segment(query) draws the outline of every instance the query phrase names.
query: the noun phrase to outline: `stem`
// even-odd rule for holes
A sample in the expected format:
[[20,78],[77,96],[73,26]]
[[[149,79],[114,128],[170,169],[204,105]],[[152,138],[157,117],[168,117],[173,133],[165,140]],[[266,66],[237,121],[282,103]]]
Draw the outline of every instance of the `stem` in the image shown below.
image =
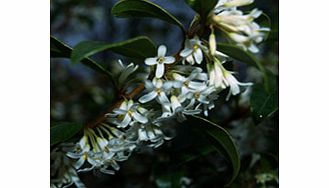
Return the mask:
[[121,99],[109,107],[105,113],[103,113],[99,116],[93,121],[86,124],[85,128],[94,128],[98,126],[103,122],[107,119],[106,118],[105,114],[114,111],[112,110],[118,107],[119,107],[124,100],[125,99],[131,99],[133,98],[144,90],[144,85],[143,83],[139,85],[138,85],[135,89],[125,96],[121,96]]

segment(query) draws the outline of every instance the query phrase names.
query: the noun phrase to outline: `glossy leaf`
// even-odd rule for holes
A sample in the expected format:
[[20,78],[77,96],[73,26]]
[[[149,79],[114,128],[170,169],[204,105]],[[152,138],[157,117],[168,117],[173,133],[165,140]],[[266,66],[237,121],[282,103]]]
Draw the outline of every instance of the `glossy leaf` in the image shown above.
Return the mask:
[[257,60],[255,56],[239,47],[235,46],[237,45],[230,44],[220,43],[217,45],[217,49],[221,52],[229,56],[234,59],[250,65],[254,66],[260,70],[263,73],[264,77],[264,84],[268,89],[268,77],[265,69],[261,62]]
[[218,125],[208,120],[198,116],[192,116],[188,118],[190,122],[193,122],[193,126],[198,128],[201,131],[205,132],[205,134],[207,134],[209,139],[218,152],[222,154],[231,162],[233,171],[231,178],[228,182],[227,185],[231,184],[238,174],[240,169],[240,158],[238,150],[231,136],[225,129]]
[[278,110],[278,92],[277,87],[272,89],[272,92],[266,92],[266,91],[262,85],[258,84],[257,84],[253,86],[252,94],[250,100],[251,112],[252,110],[254,120],[258,123],[264,119],[270,116],[275,112]]
[[121,42],[115,43],[109,43],[94,41],[85,41],[80,43],[75,46],[71,55],[71,60],[73,63],[77,63],[83,59],[100,52],[106,50],[110,50],[116,53],[129,57],[136,58],[140,58],[142,59],[156,55],[156,49],[152,41],[147,37],[141,36],[142,37],[137,37],[132,39]]
[[185,0],[186,3],[194,10],[199,14],[202,16],[200,17],[206,18],[209,12],[214,8],[218,1],[219,0]]
[[157,5],[153,3],[146,0],[122,0],[117,3],[113,6],[112,11],[111,11],[114,16],[123,18],[138,17],[146,17],[157,18],[176,25],[180,27],[180,28],[185,34],[184,26],[172,15],[164,9]]
[[51,135],[50,141],[51,146],[58,143],[65,141],[69,139],[79,132],[83,127],[83,124],[78,123],[64,122],[62,123],[58,123],[51,126],[50,131],[50,137]]
[[[70,58],[72,52],[72,48],[70,47],[66,44],[56,38],[52,36],[50,38],[50,52],[51,58]],[[100,65],[94,61],[88,58],[84,58],[81,60],[82,64],[83,64],[96,71],[108,75],[106,76],[111,76],[109,72],[104,68]]]

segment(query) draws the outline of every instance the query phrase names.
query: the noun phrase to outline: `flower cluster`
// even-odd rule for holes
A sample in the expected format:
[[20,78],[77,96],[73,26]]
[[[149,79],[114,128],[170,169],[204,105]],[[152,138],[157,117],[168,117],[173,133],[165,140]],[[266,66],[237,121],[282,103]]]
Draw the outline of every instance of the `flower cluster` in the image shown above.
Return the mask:
[[[163,144],[165,140],[171,139],[166,130],[171,129],[165,121],[174,120],[181,122],[187,119],[187,116],[202,114],[208,116],[209,110],[213,109],[221,91],[229,88],[226,100],[232,95],[238,95],[241,91],[239,86],[250,86],[252,83],[241,83],[234,76],[234,72],[227,70],[223,65],[229,57],[216,49],[216,38],[214,34],[213,26],[222,30],[241,47],[252,52],[259,51],[255,44],[263,40],[264,36],[262,32],[268,28],[260,28],[254,21],[262,12],[256,9],[251,11],[248,15],[244,15],[237,7],[250,4],[254,0],[220,0],[209,17],[212,31],[208,42],[201,39],[196,35],[191,38],[185,39],[184,48],[174,57],[166,54],[168,48],[164,45],[159,45],[156,57],[145,58],[145,65],[151,70],[147,78],[143,76],[145,89],[136,99],[124,99],[119,106],[106,115],[109,124],[103,123],[94,128],[85,128],[83,136],[76,145],[65,151],[58,152],[57,150],[52,154],[55,159],[53,167],[58,171],[58,160],[65,161],[65,170],[61,170],[62,174],[50,186],[55,187],[67,187],[74,184],[78,187],[84,187],[76,173],[94,170],[107,174],[114,174],[120,167],[117,163],[128,159],[132,152],[143,146],[155,148]],[[118,84],[125,86],[126,80],[139,68],[132,63],[125,67],[119,60],[120,71],[117,70]]]
[[256,54],[259,50],[255,44],[262,42],[264,38],[265,34],[264,32],[268,32],[270,28],[260,27],[254,20],[258,18],[263,12],[257,9],[253,9],[249,14],[245,14],[241,11],[236,9],[238,8],[236,7],[248,5],[254,2],[253,0],[219,0],[214,10],[215,14],[211,16],[211,22],[214,26],[222,31],[232,40],[239,46]]

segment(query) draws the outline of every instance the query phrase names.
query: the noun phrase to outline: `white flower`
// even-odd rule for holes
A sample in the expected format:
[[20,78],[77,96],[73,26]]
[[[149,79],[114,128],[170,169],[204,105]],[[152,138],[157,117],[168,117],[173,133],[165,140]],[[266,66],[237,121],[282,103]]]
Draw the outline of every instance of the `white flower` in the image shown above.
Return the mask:
[[70,187],[74,184],[77,188],[86,188],[86,187],[80,179],[76,172],[74,168],[70,167],[72,168],[68,168],[61,177],[60,179],[52,179],[51,182],[51,188],[65,188]]
[[160,47],[159,45],[157,57],[149,58],[145,59],[145,64],[150,66],[153,65],[157,65],[156,70],[156,76],[157,78],[161,78],[164,74],[165,68],[164,64],[171,64],[175,62],[175,58],[171,56],[165,56],[167,50],[165,45],[161,45]]
[[139,102],[144,103],[146,103],[156,98],[159,102],[161,104],[166,104],[170,103],[168,98],[166,94],[171,88],[172,87],[172,83],[167,81],[168,82],[164,82],[160,79],[154,78],[152,81],[152,82],[148,80],[145,81],[145,87],[147,91],[151,91],[149,93],[139,98]]
[[205,85],[201,86],[197,89],[193,90],[188,93],[186,97],[189,99],[190,99],[190,101],[189,105],[186,106],[191,107],[197,102],[199,102],[201,104],[209,104],[209,101],[208,96],[216,91],[214,87],[215,86],[208,86],[204,84]]
[[93,163],[92,159],[89,156],[90,150],[90,146],[88,142],[88,137],[85,135],[84,135],[77,144],[74,151],[73,152],[69,152],[68,151],[67,156],[74,159],[78,159],[78,161],[76,161],[74,165],[75,169],[80,169],[86,160],[90,163],[92,164]]
[[202,111],[198,109],[194,110],[188,109],[187,107],[183,107],[181,103],[178,98],[174,95],[172,95],[170,99],[171,101],[171,106],[173,114],[171,115],[176,115],[177,118],[179,122],[182,122],[186,120],[185,114],[186,115],[193,115],[198,114]]
[[240,87],[238,86],[250,86],[254,84],[250,83],[242,83],[237,80],[232,74],[230,71],[225,70],[224,73],[224,78],[225,76],[224,83],[225,85],[231,88],[230,89],[230,90],[228,95],[226,99],[227,101],[232,93],[233,96],[234,95],[236,95],[240,93]]
[[[114,113],[111,113],[107,114],[107,116],[112,117],[118,117],[116,118],[111,118],[109,119],[110,121],[118,126],[118,128],[124,128],[132,122],[135,121],[142,123],[147,123],[148,121],[148,119],[144,116],[143,115],[147,110],[141,107],[137,104],[132,101],[134,100],[124,100],[120,106],[120,107],[113,110]],[[118,121],[118,119],[121,120],[123,121]]]
[[[181,95],[185,97],[185,96],[191,89],[194,90],[199,88],[203,86],[204,84],[203,82],[208,80],[208,77],[206,73],[202,73],[202,69],[194,69],[190,75],[187,78],[179,74],[175,73],[172,75],[175,80],[173,82],[173,86],[176,88],[180,88],[181,90],[180,96]],[[197,80],[198,81],[193,81],[193,80]]]
[[145,144],[147,144],[147,146],[155,148],[163,144],[164,142],[164,140],[168,140],[172,138],[171,137],[167,137],[160,128],[159,122],[152,122],[154,123],[141,124],[137,124],[129,129],[126,133],[130,133],[134,141],[138,143],[142,142]]
[[183,61],[184,64],[185,60],[189,62],[189,63],[193,65],[195,62],[200,65],[203,59],[203,54],[202,49],[205,48],[201,43],[201,42],[197,36],[196,36],[192,39],[186,39],[185,42],[185,48],[180,52],[180,56],[184,58]]

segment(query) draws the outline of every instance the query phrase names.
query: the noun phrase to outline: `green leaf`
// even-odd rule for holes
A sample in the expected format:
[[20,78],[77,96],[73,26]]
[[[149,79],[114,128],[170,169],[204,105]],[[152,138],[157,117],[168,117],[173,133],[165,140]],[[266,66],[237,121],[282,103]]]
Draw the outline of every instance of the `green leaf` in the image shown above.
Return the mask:
[[169,23],[177,25],[182,31],[185,35],[185,30],[183,25],[172,15],[164,9],[157,5],[153,3],[146,0],[123,0],[121,1],[120,1],[114,5],[111,11],[114,16],[123,18],[136,17],[147,17],[156,18],[169,22]]
[[250,100],[251,112],[252,110],[253,117],[256,123],[260,122],[264,119],[270,116],[275,112],[278,110],[278,88],[272,88],[272,92],[268,93],[261,84],[257,84],[253,86],[253,89]]
[[193,153],[184,151],[184,152],[177,155],[176,155],[178,159],[179,163],[177,165],[179,166],[186,163],[190,162],[203,156],[206,156],[211,153],[217,150],[216,149],[214,146],[210,145],[208,146],[202,147],[198,147],[194,148]]
[[56,38],[52,36],[50,36],[50,57],[53,58],[59,57],[59,58],[63,57],[64,58],[68,58],[70,56],[72,49],[67,45],[60,41]]
[[225,129],[218,125],[208,120],[198,116],[190,116],[189,120],[193,126],[204,132],[207,134],[209,139],[218,152],[222,154],[231,162],[233,171],[231,178],[226,185],[227,186],[233,182],[233,181],[237,176],[239,172],[240,168],[240,158],[238,150],[231,136]]
[[151,57],[156,55],[156,49],[153,43],[148,37],[142,36],[138,37],[121,42],[115,43],[109,43],[94,41],[85,41],[80,43],[75,46],[71,55],[71,60],[73,63],[77,63],[83,59],[102,51],[106,50],[110,50],[114,52],[128,57],[145,59],[143,58]]
[[[67,45],[53,36],[51,36],[50,39],[50,52],[51,58],[70,58],[72,52],[72,48]],[[111,77],[111,74],[104,68],[100,65],[94,61],[88,58],[83,58],[81,61],[83,64],[92,69],[96,71]]]
[[83,127],[83,124],[77,123],[67,122],[63,122],[61,123],[57,123],[51,126],[50,131],[50,137],[51,135],[50,142],[51,146],[58,143],[65,141],[69,139],[79,132]]
[[266,71],[264,67],[261,62],[257,60],[255,56],[239,47],[235,46],[237,45],[231,44],[220,43],[217,45],[217,49],[221,52],[229,56],[234,59],[250,65],[254,66],[260,70],[263,74],[264,78],[264,84],[267,89],[268,89],[269,85],[268,76]]
[[186,3],[194,10],[201,15],[202,18],[206,18],[210,11],[214,8],[218,1],[219,0],[185,0]]

